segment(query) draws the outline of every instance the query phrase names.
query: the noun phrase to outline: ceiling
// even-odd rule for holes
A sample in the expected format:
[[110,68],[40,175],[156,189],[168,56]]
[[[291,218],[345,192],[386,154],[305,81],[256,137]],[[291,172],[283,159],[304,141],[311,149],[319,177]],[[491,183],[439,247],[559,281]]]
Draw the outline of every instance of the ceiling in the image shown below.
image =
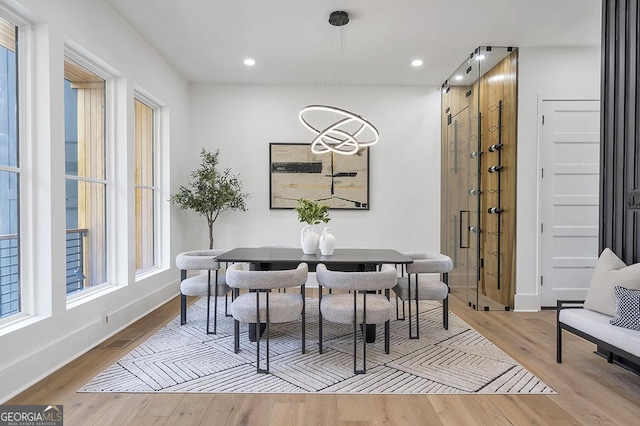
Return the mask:
[[[190,82],[229,84],[441,85],[477,46],[554,47],[584,47],[600,45],[601,0],[241,0],[106,0]],[[336,10],[349,12],[350,22],[341,29],[328,24],[329,13]],[[418,57],[424,61],[423,67],[414,68],[409,63]],[[256,66],[248,67],[242,63],[247,56],[256,60]]]

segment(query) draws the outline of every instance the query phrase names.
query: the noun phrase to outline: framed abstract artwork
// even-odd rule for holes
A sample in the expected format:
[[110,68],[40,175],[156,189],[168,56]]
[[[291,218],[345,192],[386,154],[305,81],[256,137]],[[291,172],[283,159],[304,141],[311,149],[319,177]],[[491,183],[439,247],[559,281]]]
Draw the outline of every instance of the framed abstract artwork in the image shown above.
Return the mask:
[[320,154],[312,154],[310,144],[298,143],[270,143],[270,209],[290,209],[296,207],[298,199],[303,198],[322,202],[329,205],[331,209],[346,209],[369,210],[369,148],[363,148],[353,155],[344,155],[332,153]]

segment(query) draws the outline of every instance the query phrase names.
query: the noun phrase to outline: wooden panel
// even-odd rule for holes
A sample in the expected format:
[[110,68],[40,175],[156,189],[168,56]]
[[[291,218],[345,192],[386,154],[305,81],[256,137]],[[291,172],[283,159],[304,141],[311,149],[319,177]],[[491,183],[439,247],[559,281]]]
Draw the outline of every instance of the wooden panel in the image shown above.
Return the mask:
[[[78,109],[77,108],[78,152],[78,177],[102,180],[105,176],[104,94],[104,84],[99,88],[76,88]],[[85,273],[88,279],[84,281],[87,286],[98,285],[106,282],[106,199],[105,184],[87,182],[80,180],[78,184],[78,227],[89,229],[87,243],[84,247]]]
[[16,33],[17,27],[1,18],[0,19],[0,46],[1,46],[13,52],[17,51],[16,50]]
[[135,112],[135,156],[136,160],[135,177],[135,183],[138,185],[152,186],[154,183],[153,175],[154,171],[153,162],[153,140],[154,112],[152,108],[138,100],[134,100]]
[[[517,96],[517,51],[514,51],[481,78],[481,110],[483,114],[482,127],[482,150],[483,154],[481,207],[480,211],[482,228],[481,247],[484,264],[481,281],[481,294],[506,306],[513,306],[515,287],[516,198]],[[488,173],[488,168],[495,165],[500,165],[504,167],[499,173]],[[502,142],[503,148],[493,152],[488,152],[491,146]],[[504,211],[499,214],[491,214],[487,211],[493,207],[499,207]]]
[[153,158],[154,138],[153,134],[154,124],[154,110],[135,98],[134,102],[135,116],[135,213],[136,255],[136,270],[148,268],[154,265],[154,190],[154,165]]
[[64,78],[72,83],[100,83],[104,84],[104,79],[103,79],[92,72],[83,67],[71,60],[65,57],[64,66]]
[[640,190],[640,110],[637,105],[640,100],[640,86],[638,82],[638,62],[640,14],[637,1],[627,1],[603,0],[603,14],[601,112],[601,139],[600,250],[609,247],[627,264],[640,262],[640,210],[628,200],[633,191]]

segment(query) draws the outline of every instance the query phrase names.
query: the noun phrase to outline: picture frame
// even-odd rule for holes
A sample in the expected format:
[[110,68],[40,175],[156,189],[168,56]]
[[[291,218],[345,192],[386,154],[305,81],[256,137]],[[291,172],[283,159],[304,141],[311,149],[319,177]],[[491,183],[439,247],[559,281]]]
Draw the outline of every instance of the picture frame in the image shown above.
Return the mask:
[[325,203],[332,209],[359,210],[369,210],[369,151],[368,147],[360,149],[355,155],[344,155],[331,152],[323,154],[313,154],[309,143],[278,143],[274,142],[269,144],[270,194],[270,209],[292,209],[298,206],[297,199],[304,198]]

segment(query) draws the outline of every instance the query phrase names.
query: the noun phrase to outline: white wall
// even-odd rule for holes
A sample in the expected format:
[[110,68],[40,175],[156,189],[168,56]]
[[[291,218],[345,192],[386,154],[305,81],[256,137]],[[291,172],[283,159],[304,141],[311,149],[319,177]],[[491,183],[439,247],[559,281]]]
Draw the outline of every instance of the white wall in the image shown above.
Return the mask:
[[[405,250],[439,251],[440,185],[440,91],[436,88],[396,87],[342,87],[330,90],[326,97],[333,105],[354,111],[368,118],[380,131],[380,143],[370,148],[370,211],[346,211],[332,210],[330,225],[337,241],[336,247],[381,247]],[[184,167],[195,168],[199,161],[199,150],[203,147],[209,150],[220,149],[222,165],[239,174],[250,196],[247,212],[226,212],[221,215],[215,225],[214,244],[217,248],[244,246],[281,245],[299,246],[300,224],[294,210],[269,210],[269,142],[295,142],[310,143],[314,135],[303,127],[298,120],[298,112],[304,106],[315,102],[316,88],[301,86],[242,86],[192,85],[191,90],[191,142],[184,148],[190,150],[192,158]],[[188,213],[192,226],[188,236],[192,249],[207,247],[205,220]]]
[[538,241],[540,224],[538,207],[539,193],[539,142],[541,123],[541,104],[543,100],[577,100],[600,99],[600,48],[520,48],[519,53],[518,126],[517,223],[517,267],[515,309],[520,311],[531,310],[539,310],[539,252]]
[[[188,83],[103,1],[95,0],[8,0],[0,3],[24,18],[33,28],[32,65],[35,70],[34,81],[19,107],[31,109],[31,121],[20,136],[30,140],[23,148],[21,158],[24,171],[21,183],[27,190],[20,201],[25,215],[21,227],[21,257],[25,261],[21,270],[23,289],[23,311],[29,315],[14,324],[0,328],[0,403],[6,400],[178,294],[178,274],[171,261],[184,245],[180,221],[170,215],[168,203],[164,203],[163,227],[167,232],[172,224],[173,232],[164,234],[165,249],[161,254],[161,268],[158,273],[135,282],[133,259],[133,145],[133,103],[134,87],[150,94],[163,105],[165,139],[161,150],[163,168],[179,175],[186,155],[179,144],[169,146],[168,141],[188,141]],[[98,297],[68,307],[65,292],[65,204],[64,169],[63,72],[64,48],[65,42],[87,51],[110,66],[118,76],[113,99],[116,105],[116,132],[111,134],[108,150],[110,176],[118,176],[119,186],[110,199],[110,244],[117,244],[110,252],[114,261],[109,271],[112,290]],[[164,200],[168,200],[170,189],[176,185],[165,172],[159,196]],[[109,324],[103,325],[101,319],[102,309],[109,315]]]

